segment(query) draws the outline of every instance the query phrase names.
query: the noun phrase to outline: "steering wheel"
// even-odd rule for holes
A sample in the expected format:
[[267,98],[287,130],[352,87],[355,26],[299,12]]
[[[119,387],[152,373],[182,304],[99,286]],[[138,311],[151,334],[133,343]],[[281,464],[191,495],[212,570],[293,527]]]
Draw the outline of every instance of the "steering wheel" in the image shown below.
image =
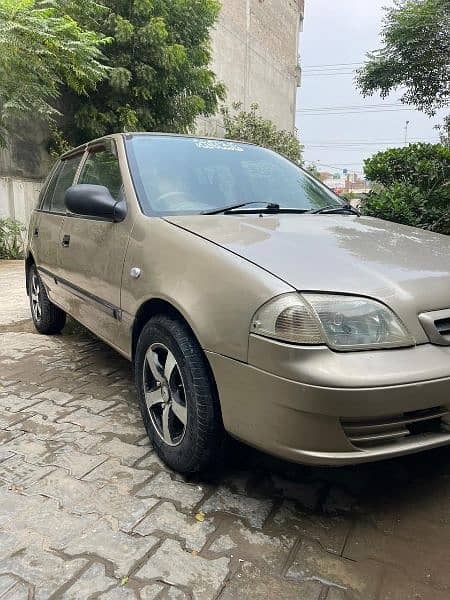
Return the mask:
[[[158,209],[163,210],[171,209],[184,210],[182,209],[191,210],[198,207],[195,198],[191,193],[182,191],[171,191],[163,194],[158,197],[154,201]],[[180,197],[180,201],[178,201],[174,206],[174,203],[169,203],[169,206],[162,206],[162,204],[166,199]]]

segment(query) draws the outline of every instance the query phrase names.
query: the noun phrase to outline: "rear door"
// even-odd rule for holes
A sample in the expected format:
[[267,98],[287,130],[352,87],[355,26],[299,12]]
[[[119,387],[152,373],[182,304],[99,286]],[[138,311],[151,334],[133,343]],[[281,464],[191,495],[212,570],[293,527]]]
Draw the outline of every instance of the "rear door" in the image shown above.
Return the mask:
[[58,303],[58,292],[55,283],[55,276],[60,275],[59,268],[60,234],[65,214],[64,195],[67,188],[71,186],[75,178],[83,153],[78,154],[59,161],[51,173],[40,202],[31,219],[29,232],[31,249],[41,276],[47,286],[50,297]]
[[[59,261],[60,272],[63,279],[64,309],[95,333],[119,349],[123,349],[123,338],[121,326],[120,294],[123,265],[132,223],[132,218],[129,210],[127,217],[121,223],[114,223],[90,216],[67,214],[61,230],[61,249]],[[81,167],[77,183],[101,185],[107,187],[114,198],[119,201],[124,195],[121,172],[114,139],[107,139],[89,147]]]

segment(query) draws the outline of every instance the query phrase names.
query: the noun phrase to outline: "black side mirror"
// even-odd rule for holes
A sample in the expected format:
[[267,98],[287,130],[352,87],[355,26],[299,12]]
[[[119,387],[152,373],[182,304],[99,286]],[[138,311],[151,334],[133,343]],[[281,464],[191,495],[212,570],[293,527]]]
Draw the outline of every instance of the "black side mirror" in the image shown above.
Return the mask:
[[126,202],[124,200],[116,201],[106,187],[97,185],[85,184],[79,184],[66,189],[64,200],[67,208],[71,213],[87,216],[95,217],[114,222],[119,222],[125,219],[127,212]]

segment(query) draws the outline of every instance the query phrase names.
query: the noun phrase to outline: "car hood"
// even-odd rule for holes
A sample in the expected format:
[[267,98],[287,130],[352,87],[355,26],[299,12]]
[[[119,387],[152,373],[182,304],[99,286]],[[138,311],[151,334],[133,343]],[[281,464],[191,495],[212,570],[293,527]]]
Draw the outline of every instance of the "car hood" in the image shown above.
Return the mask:
[[[418,324],[417,314],[421,312],[450,308],[450,237],[373,218],[348,215],[309,215],[308,214],[260,215],[175,216],[166,218],[169,222],[206,239],[256,264],[300,291],[321,291],[357,294],[376,298],[391,306],[404,320]],[[421,326],[415,332],[425,341]]]

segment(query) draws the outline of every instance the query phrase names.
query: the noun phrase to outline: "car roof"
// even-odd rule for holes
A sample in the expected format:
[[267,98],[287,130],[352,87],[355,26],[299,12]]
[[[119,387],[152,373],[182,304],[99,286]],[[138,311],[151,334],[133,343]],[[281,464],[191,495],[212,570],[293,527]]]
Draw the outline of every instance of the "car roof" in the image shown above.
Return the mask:
[[101,144],[103,142],[109,139],[125,139],[137,136],[171,137],[177,138],[200,139],[228,142],[232,142],[259,147],[258,145],[248,142],[235,139],[230,139],[218,137],[202,135],[184,134],[161,132],[126,132],[122,133],[115,133],[91,140],[80,145],[66,152],[59,157],[60,160],[65,159],[71,156],[84,152],[89,147]]

